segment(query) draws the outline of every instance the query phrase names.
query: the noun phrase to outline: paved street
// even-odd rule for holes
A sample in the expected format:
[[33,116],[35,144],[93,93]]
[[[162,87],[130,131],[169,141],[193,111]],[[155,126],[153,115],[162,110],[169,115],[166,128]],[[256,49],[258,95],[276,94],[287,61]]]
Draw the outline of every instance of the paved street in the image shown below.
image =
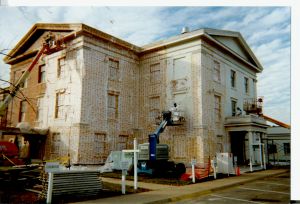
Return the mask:
[[279,175],[263,179],[230,188],[224,190],[212,192],[211,194],[202,196],[196,197],[178,202],[174,202],[172,203],[183,204],[190,203],[188,204],[201,203],[212,203],[216,204],[229,203],[289,203],[290,199],[290,173],[286,173]]

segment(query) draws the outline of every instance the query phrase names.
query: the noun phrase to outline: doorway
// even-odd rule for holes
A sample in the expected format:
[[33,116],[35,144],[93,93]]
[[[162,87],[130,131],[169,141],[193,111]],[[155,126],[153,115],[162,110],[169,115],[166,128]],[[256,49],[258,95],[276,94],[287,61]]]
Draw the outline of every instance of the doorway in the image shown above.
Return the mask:
[[237,156],[237,164],[240,165],[247,165],[246,157],[245,144],[245,138],[246,132],[230,132],[231,147],[231,151],[233,155],[233,156]]

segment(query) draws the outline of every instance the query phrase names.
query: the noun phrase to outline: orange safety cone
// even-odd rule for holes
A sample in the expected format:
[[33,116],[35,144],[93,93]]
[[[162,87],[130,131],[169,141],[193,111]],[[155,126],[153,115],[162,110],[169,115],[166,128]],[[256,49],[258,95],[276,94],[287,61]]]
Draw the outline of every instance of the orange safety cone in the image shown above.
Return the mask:
[[240,167],[236,167],[236,176],[240,176]]

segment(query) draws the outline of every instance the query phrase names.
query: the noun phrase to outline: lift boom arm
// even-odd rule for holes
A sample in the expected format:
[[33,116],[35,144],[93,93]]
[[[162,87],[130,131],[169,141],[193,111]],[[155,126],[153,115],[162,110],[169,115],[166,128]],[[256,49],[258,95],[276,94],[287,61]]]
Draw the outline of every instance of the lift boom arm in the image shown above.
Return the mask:
[[38,52],[34,59],[31,63],[29,67],[27,69],[22,75],[19,79],[17,83],[12,87],[12,89],[9,94],[4,100],[0,102],[0,116],[4,116],[5,114],[6,109],[14,97],[19,91],[21,87],[21,83],[22,85],[28,77],[35,66],[36,65],[43,54],[50,54],[52,53],[63,49],[62,45],[64,42],[76,37],[77,33],[73,33],[64,37],[60,39],[56,40],[54,35],[52,35],[50,31],[47,36],[46,34],[45,41],[42,47]]
[[263,118],[268,121],[278,125],[282,127],[290,129],[291,128],[290,125],[287,124],[277,120],[268,116],[264,115],[262,115]]
[[163,112],[163,119],[159,126],[158,127],[153,133],[149,135],[149,157],[151,158],[148,158],[152,161],[156,160],[156,145],[159,144],[159,134],[163,132],[167,125],[171,125],[173,124],[172,119],[172,112],[170,111],[167,111]]

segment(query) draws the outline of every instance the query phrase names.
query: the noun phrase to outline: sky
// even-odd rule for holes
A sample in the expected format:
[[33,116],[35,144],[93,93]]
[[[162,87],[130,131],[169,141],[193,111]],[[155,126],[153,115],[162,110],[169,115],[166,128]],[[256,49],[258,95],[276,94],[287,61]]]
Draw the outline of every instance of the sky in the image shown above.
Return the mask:
[[[264,67],[264,71],[258,75],[258,85],[257,83],[258,96],[264,96],[264,114],[286,123],[290,124],[291,86],[291,72],[290,68],[291,62],[291,8],[286,6],[272,7],[268,6],[260,7],[239,7],[228,6],[224,7],[202,6],[193,6],[177,7],[173,6],[161,7],[133,7],[93,6],[88,6],[84,7],[0,7],[0,52],[6,53],[15,46],[18,41],[27,33],[34,23],[40,22],[49,22],[84,23],[134,44],[139,46],[180,34],[182,27],[188,26],[190,30],[195,30],[201,28],[210,28],[230,30],[240,32],[258,59]],[[9,80],[9,67],[0,59],[0,78]],[[0,86],[4,84],[0,81]],[[5,56],[0,55],[1,58]]]

